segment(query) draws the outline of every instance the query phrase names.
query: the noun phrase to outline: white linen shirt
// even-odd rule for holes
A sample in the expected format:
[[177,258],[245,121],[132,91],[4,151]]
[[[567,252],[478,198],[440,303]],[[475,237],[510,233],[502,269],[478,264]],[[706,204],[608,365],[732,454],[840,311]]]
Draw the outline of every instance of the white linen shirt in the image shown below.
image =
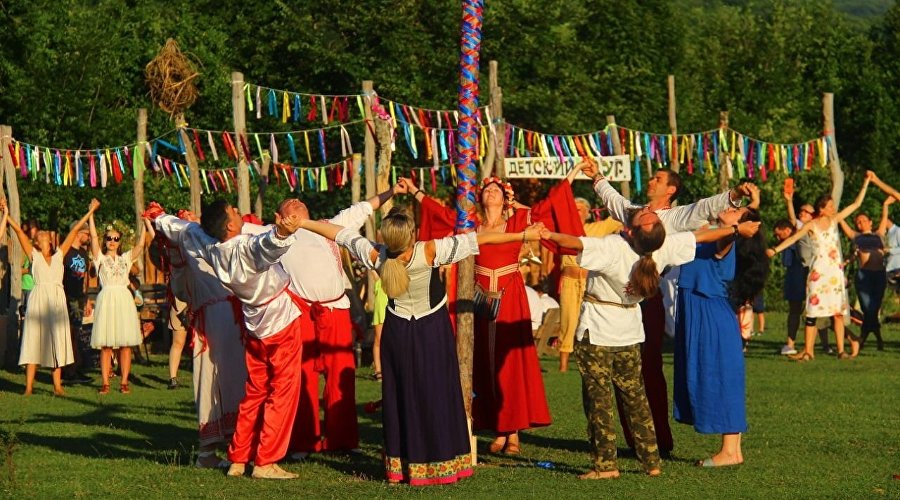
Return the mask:
[[[608,346],[627,346],[643,342],[645,338],[641,310],[637,305],[644,297],[630,295],[625,292],[633,268],[640,258],[621,235],[615,234],[600,238],[582,237],[583,249],[576,257],[579,266],[589,271],[585,292],[601,300],[635,306],[627,308],[583,301],[575,338],[580,342],[587,331],[591,345]],[[652,254],[659,273],[667,266],[676,266],[692,261],[696,252],[696,239],[693,233],[683,232],[667,236],[662,246]]]
[[273,229],[254,236],[242,234],[221,242],[206,234],[197,223],[185,221],[170,215],[162,215],[155,220],[156,228],[171,241],[181,246],[188,256],[205,260],[221,283],[241,301],[246,328],[249,334],[261,339],[277,334],[300,316],[300,310],[285,291],[289,284],[289,276],[278,261],[296,240],[293,235],[283,239],[276,237]]
[[[345,294],[345,280],[338,247],[333,241],[305,229],[301,229],[294,233],[296,241],[282,258],[281,263],[290,276],[292,288],[300,297],[310,302],[319,302],[328,307],[340,309],[350,309],[350,300]],[[364,201],[355,204],[343,210],[327,222],[347,228],[357,232],[374,211],[370,202]]]
[[[730,200],[730,190],[725,192],[706,198],[691,204],[655,210],[665,228],[667,234],[673,234],[678,232],[698,230],[723,211],[730,206],[739,207],[741,202],[735,203]],[[628,226],[629,222],[627,211],[631,209],[638,209],[644,206],[635,204],[625,198],[604,178],[594,184],[595,192],[610,212],[610,216]],[[661,292],[665,313],[665,330],[673,338],[675,333],[675,326],[677,283],[680,269],[674,268],[668,271],[661,281]]]

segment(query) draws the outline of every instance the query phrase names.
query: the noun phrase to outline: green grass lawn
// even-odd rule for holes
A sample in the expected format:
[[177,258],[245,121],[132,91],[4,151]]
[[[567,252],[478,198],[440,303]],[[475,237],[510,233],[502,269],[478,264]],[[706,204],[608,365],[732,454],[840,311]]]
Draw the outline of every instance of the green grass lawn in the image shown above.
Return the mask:
[[[467,498],[526,497],[553,498],[732,498],[900,498],[900,446],[900,326],[886,327],[887,349],[878,353],[873,339],[857,360],[843,362],[820,354],[813,363],[795,364],[776,354],[783,342],[784,315],[769,314],[766,335],[755,338],[747,355],[747,401],[750,430],[743,440],[744,466],[711,470],[698,468],[692,464],[718,450],[719,436],[696,434],[691,427],[673,423],[676,447],[673,458],[663,463],[663,476],[653,479],[639,473],[639,465],[620,437],[620,480],[611,481],[579,481],[575,476],[589,466],[578,371],[556,372],[556,359],[544,359],[546,391],[554,419],[553,426],[523,433],[523,455],[511,458],[483,454],[473,477],[451,486],[422,488],[390,487],[383,480],[380,462],[380,414],[364,414],[362,404],[379,397],[379,383],[368,380],[369,368],[360,370],[357,381],[363,456],[314,455],[303,464],[288,463],[285,468],[300,474],[300,480],[279,482],[226,477],[220,472],[190,467],[196,457],[196,428],[191,389],[166,390],[165,354],[155,354],[151,366],[138,366],[130,395],[97,396],[95,386],[71,386],[65,398],[52,397],[48,372],[41,372],[34,397],[22,397],[24,374],[0,372],[0,494],[19,497],[222,498],[258,497],[367,498],[414,496]],[[664,359],[671,389],[671,344]],[[538,461],[553,461],[552,470],[535,466]],[[479,436],[479,445],[485,449],[489,436]]]

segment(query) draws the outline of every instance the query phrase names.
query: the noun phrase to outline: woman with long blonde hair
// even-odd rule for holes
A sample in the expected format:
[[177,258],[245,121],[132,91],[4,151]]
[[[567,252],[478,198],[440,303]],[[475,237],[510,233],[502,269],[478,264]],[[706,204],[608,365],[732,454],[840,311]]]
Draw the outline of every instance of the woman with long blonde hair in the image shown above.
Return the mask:
[[304,219],[301,227],[335,240],[368,268],[376,270],[381,277],[383,289],[389,298],[383,332],[381,351],[385,468],[387,480],[392,483],[405,481],[412,485],[428,485],[452,483],[472,474],[469,440],[460,384],[455,339],[446,305],[447,295],[439,276],[439,267],[479,253],[479,245],[531,241],[540,239],[538,225],[513,233],[467,233],[436,240],[417,241],[414,217],[396,206],[382,221],[381,229],[384,245],[376,244],[360,236],[356,230]]

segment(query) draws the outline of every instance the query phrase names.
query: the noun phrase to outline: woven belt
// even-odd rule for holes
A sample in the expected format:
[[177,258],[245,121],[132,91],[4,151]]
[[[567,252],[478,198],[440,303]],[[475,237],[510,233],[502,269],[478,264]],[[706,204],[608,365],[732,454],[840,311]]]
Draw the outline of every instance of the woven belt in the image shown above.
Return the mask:
[[492,292],[498,292],[498,286],[499,278],[503,276],[519,272],[519,266],[517,262],[509,265],[494,269],[482,266],[476,265],[474,269],[475,274],[489,277],[489,290]]
[[589,294],[585,293],[583,297],[584,301],[592,304],[603,305],[608,305],[626,309],[634,308],[638,305],[636,303],[630,304],[625,304],[617,302],[613,302],[600,299]]

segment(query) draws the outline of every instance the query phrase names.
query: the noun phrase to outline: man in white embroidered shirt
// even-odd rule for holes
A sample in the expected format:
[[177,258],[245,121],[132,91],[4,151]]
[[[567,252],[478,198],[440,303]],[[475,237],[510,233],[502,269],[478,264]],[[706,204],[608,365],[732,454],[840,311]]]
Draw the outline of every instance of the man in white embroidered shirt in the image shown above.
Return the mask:
[[298,476],[280,468],[276,462],[285,456],[295,415],[300,386],[300,299],[289,288],[289,277],[278,261],[295,241],[294,232],[300,227],[299,200],[285,200],[279,209],[273,229],[254,236],[241,234],[243,221],[237,209],[220,199],[204,208],[200,225],[165,214],[160,206],[152,203],[145,214],[168,239],[179,244],[191,256],[205,260],[219,279],[241,302],[248,377],[235,431],[227,454],[231,463],[228,476],[243,476],[247,462],[255,461],[252,477],[270,479],[292,479]]
[[[641,301],[641,307],[645,339],[642,348],[642,374],[656,432],[658,445],[664,458],[673,450],[674,444],[669,423],[668,394],[662,366],[662,347],[663,335],[667,329],[674,335],[674,299],[677,283],[677,267],[664,274],[660,283],[661,293]],[[660,169],[648,180],[646,207],[656,213],[668,234],[698,230],[730,205],[738,207],[744,196],[749,196],[749,186],[742,184],[728,191],[686,205],[671,207],[683,187],[679,174],[667,169]],[[575,168],[581,168],[586,175],[594,180],[594,190],[614,219],[627,224],[629,210],[643,207],[624,198],[599,171],[599,167],[593,159],[585,159]],[[620,419],[627,442],[633,447],[632,436],[624,419]]]

